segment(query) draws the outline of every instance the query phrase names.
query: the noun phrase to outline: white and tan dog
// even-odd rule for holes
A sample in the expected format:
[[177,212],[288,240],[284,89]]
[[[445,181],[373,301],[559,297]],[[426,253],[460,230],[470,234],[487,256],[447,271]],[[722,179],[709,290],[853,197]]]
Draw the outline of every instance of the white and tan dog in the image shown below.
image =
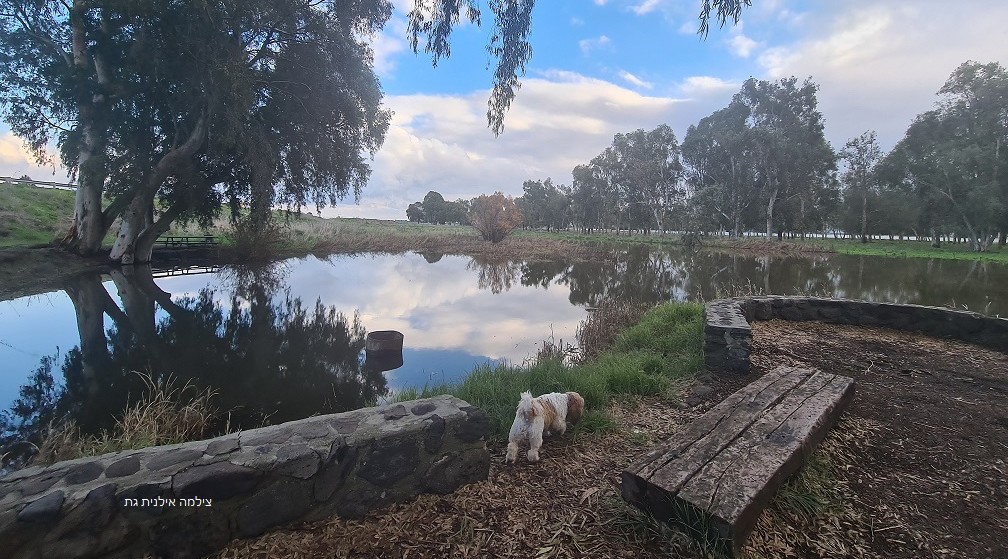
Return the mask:
[[584,400],[577,392],[551,393],[534,398],[528,391],[522,393],[513,424],[510,431],[506,462],[516,462],[520,441],[527,438],[530,446],[527,456],[530,462],[537,462],[539,458],[539,450],[542,444],[544,434],[556,433],[562,435],[566,430],[568,420],[574,425],[584,413]]

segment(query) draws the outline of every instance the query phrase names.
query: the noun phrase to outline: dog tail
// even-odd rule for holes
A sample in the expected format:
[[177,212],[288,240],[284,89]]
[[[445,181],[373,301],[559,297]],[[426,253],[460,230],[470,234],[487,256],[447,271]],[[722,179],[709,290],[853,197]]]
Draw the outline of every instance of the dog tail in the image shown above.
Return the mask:
[[568,398],[567,407],[567,420],[573,424],[578,422],[583,415],[584,414],[585,402],[582,396],[576,392],[566,392]]
[[521,398],[519,404],[518,409],[526,418],[530,418],[534,416],[535,412],[533,404],[533,398],[530,391],[526,391],[521,394]]

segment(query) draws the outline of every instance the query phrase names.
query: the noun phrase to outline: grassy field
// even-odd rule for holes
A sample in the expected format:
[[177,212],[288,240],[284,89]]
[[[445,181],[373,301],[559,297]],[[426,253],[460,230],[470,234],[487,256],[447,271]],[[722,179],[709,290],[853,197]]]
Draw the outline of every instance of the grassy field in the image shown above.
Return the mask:
[[1008,263],[1008,249],[999,246],[995,243],[989,252],[981,253],[972,252],[966,243],[955,244],[943,243],[941,248],[933,248],[928,241],[892,240],[875,240],[864,244],[855,239],[816,239],[803,242],[824,247],[833,252],[855,255],[901,257],[912,258],[928,258],[995,261]]
[[[21,184],[0,184],[0,248],[26,248],[50,246],[67,232],[72,220],[74,208],[74,192],[65,190],[40,188]],[[191,235],[202,234],[202,230],[195,226],[183,227],[176,226],[169,231],[168,235]],[[114,223],[103,242],[109,247],[114,241],[117,227]],[[225,225],[222,221],[213,233],[222,234]]]
[[[480,240],[473,229],[467,226],[419,224],[410,222],[355,218],[322,219],[309,214],[287,216],[279,212],[275,228],[255,238],[244,238],[236,233],[224,219],[218,220],[208,232],[193,225],[173,227],[167,235],[194,235],[208,233],[217,235],[237,259],[269,259],[304,253],[429,251],[453,254],[472,254],[486,253],[504,256],[542,257],[595,257],[616,245],[637,244],[680,245],[679,235],[616,234],[611,232],[580,233],[575,231],[550,232],[539,230],[519,230],[499,246],[492,246]],[[972,253],[966,244],[945,244],[937,249],[922,241],[874,241],[864,244],[855,239],[791,239],[781,242],[754,237],[737,240],[720,237],[706,237],[702,244],[710,249],[766,254],[818,252],[891,257],[984,260],[1008,263],[1008,250],[996,245],[987,253]],[[73,210],[73,192],[3,184],[0,188],[0,248],[33,247],[50,244],[68,228]],[[114,239],[114,225],[105,241],[109,246]]]

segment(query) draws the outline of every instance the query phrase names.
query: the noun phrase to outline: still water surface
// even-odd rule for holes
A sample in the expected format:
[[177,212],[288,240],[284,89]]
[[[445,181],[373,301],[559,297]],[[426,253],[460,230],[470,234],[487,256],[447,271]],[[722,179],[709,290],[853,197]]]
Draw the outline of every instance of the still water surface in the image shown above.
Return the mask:
[[[143,390],[142,372],[157,378],[173,375],[179,382],[216,391],[215,403],[233,427],[245,428],[360,407],[389,398],[399,388],[457,380],[478,364],[502,361],[520,362],[534,354],[544,338],[572,340],[588,309],[606,297],[653,302],[715,297],[738,286],[776,294],[802,293],[905,303],[958,306],[990,314],[1008,314],[1008,266],[990,263],[832,255],[810,258],[669,252],[640,245],[600,262],[543,262],[497,261],[431,254],[341,256],[287,260],[259,270],[220,269],[200,274],[168,276],[143,270],[77,277],[62,291],[0,302],[0,411],[0,444],[35,436],[48,421],[71,417],[87,432],[108,428],[117,414]],[[404,334],[403,366],[388,372],[365,366],[363,350],[367,331],[396,329]]]

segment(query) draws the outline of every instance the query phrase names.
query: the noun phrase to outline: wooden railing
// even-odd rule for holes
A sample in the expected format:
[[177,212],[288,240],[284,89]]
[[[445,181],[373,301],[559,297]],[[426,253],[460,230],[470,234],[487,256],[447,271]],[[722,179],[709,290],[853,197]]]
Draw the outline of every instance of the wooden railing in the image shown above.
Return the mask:
[[218,241],[213,235],[205,235],[203,236],[167,236],[159,238],[156,242],[156,245],[166,248],[212,247],[218,246]]

